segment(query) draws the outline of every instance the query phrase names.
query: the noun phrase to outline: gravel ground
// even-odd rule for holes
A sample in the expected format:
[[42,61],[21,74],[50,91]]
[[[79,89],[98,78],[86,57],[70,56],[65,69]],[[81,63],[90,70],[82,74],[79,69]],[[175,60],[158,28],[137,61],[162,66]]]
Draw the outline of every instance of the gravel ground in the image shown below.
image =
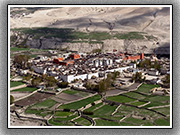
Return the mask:
[[39,126],[44,125],[44,123],[40,121],[36,120],[21,119],[17,118],[16,116],[10,115],[10,126]]
[[30,94],[31,93],[25,92],[14,92],[10,94],[14,97],[15,100],[21,98]]

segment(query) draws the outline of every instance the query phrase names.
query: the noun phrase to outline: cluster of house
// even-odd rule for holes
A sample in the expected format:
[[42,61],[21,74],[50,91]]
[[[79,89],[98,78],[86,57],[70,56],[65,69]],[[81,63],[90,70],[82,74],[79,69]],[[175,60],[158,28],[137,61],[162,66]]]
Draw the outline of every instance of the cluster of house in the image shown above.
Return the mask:
[[[169,59],[159,59],[158,60],[163,67],[163,71],[158,71],[154,69],[150,69],[147,71],[140,70],[137,68],[135,63],[137,63],[144,59],[144,54],[142,53],[143,54],[132,55],[127,53],[97,53],[93,54],[79,53],[69,53],[71,52],[60,55],[53,56],[51,57],[43,56],[39,56],[28,61],[31,63],[33,69],[33,73],[40,74],[46,74],[50,76],[54,76],[56,80],[67,82],[72,82],[78,79],[85,80],[91,79],[91,78],[95,77],[100,78],[104,78],[106,77],[108,73],[116,71],[120,72],[127,78],[131,78],[133,74],[137,72],[142,72],[144,76],[144,74],[148,74],[147,79],[155,81],[157,84],[158,79],[157,75],[162,74],[167,74],[169,71]],[[156,57],[152,56],[150,57],[149,57],[152,61],[157,59]],[[21,74],[25,74],[28,73],[24,70],[23,69]],[[154,78],[150,77],[152,76],[157,76]],[[148,58],[147,56],[146,59]]]
[[138,60],[136,61],[144,59],[144,54],[137,55],[133,56],[129,56],[127,53],[125,54],[120,53],[116,54],[111,53],[101,54],[100,53],[94,54],[90,54],[88,55],[84,53],[78,53],[80,54],[74,53],[66,53],[68,54],[64,54],[59,57],[51,57],[51,58],[40,56],[42,57],[37,57],[33,60],[31,62],[33,66],[32,67],[34,71],[35,72],[39,74],[47,74],[51,76],[53,76],[57,79],[67,82],[71,82],[77,79],[85,80],[90,79],[93,77],[106,77],[107,74],[111,72],[117,71],[121,72],[126,70],[130,68],[136,68],[136,64],[130,62],[133,60]]

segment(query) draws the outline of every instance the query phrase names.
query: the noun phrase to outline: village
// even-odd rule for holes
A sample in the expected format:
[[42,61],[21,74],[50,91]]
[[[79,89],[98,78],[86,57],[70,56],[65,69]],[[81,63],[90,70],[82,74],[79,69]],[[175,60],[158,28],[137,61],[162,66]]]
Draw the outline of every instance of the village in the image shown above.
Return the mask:
[[[66,53],[62,55],[59,56],[61,57],[55,56],[51,57],[43,56],[38,56],[32,59],[29,59],[27,63],[31,65],[32,72],[30,69],[19,69],[15,68],[15,64],[14,66],[12,61],[11,66],[11,71],[16,71],[16,73],[22,76],[25,75],[29,74],[44,75],[52,76],[57,80],[60,82],[66,82],[70,83],[78,80],[85,81],[86,81],[93,78],[104,78],[108,73],[112,72],[117,71],[121,73],[125,76],[131,78],[133,74],[137,72],[141,72],[146,78],[148,80],[156,83],[160,82],[160,75],[162,75],[169,74],[170,68],[170,63],[168,58],[164,59],[156,59],[158,58],[154,56],[148,57],[144,57],[143,53],[135,55],[131,55],[126,52],[127,53],[122,53],[118,52],[120,53],[107,53],[103,54],[99,53],[91,54],[81,53],[77,54],[73,53]],[[162,66],[160,70],[158,70],[154,68],[145,69],[141,67],[139,69],[137,66],[140,62],[145,60],[145,59],[150,61],[153,62],[157,62]]]
[[[101,100],[97,102],[93,102],[94,104],[98,104],[103,102],[107,102],[109,104],[117,104],[116,102],[112,103],[112,101],[106,101],[106,98],[119,95],[136,90],[141,84],[153,85],[152,89],[148,89],[148,95],[156,95],[161,96],[165,95],[166,96],[170,94],[169,83],[166,78],[170,73],[170,62],[168,58],[162,57],[158,59],[154,54],[146,56],[145,57],[144,53],[136,54],[130,54],[127,52],[118,52],[114,49],[112,52],[106,53],[94,52],[96,53],[81,53],[69,52],[61,54],[57,54],[57,52],[53,50],[48,52],[56,55],[49,57],[40,55],[34,58],[27,59],[23,61],[23,58],[19,59],[18,57],[14,57],[14,60],[11,60],[11,80],[11,84],[23,81],[20,86],[15,86],[10,89],[12,98],[11,108],[12,114],[15,110],[17,116],[23,115],[22,117],[26,118],[27,113],[24,117],[24,112],[30,107],[39,102],[43,102],[47,100],[53,100],[56,104],[51,105],[51,110],[56,110],[59,106],[73,102],[78,102],[78,101],[88,97],[92,97],[97,94],[101,96]],[[52,115],[49,115],[45,117],[50,120]],[[35,116],[38,120],[43,121],[40,117]],[[146,101],[143,101],[144,105],[148,105]],[[75,95],[71,95],[70,92],[75,93]],[[143,102],[141,100],[137,99],[139,102]],[[27,88],[30,90],[25,90]],[[89,105],[90,108],[92,105]],[[64,108],[65,110],[68,108]],[[43,113],[43,109],[41,112]]]

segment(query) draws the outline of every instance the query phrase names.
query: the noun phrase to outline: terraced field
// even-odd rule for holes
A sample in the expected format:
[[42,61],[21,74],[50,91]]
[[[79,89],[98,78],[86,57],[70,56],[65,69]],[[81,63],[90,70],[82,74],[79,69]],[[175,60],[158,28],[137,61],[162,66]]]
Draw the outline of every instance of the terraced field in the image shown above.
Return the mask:
[[53,100],[49,99],[46,100],[45,100],[41,102],[40,102],[28,107],[25,111],[25,113],[30,114],[36,114],[36,115],[44,117],[53,113],[53,112],[48,109],[57,103]]
[[75,122],[79,125],[90,126],[91,124],[91,122],[84,118],[81,117],[73,121]]
[[74,95],[78,96],[83,97],[90,95],[90,94],[86,92],[78,91],[70,89],[68,90],[66,90],[61,93],[71,94],[69,95]]
[[12,92],[32,92],[36,90],[37,90],[37,88],[31,87],[26,87],[24,88],[17,89],[15,90],[10,91]]
[[[35,114],[42,117],[49,116],[53,116],[48,121],[50,125],[59,126],[77,126],[75,125],[84,126],[91,126],[89,125],[96,126],[166,126],[170,125],[170,106],[169,108],[170,100],[170,96],[162,96],[152,95],[149,92],[151,89],[159,86],[155,85],[142,84],[137,90],[125,93],[115,96],[108,97],[104,100],[102,100],[100,95],[93,95],[89,97],[89,93],[79,91],[71,90],[66,90],[62,92],[62,95],[58,95],[52,97],[54,97],[63,97],[63,95],[78,96],[78,97],[87,96],[87,98],[71,101],[71,103],[66,103],[62,104],[62,105],[52,98],[47,99],[28,107],[24,113]],[[57,104],[59,104],[60,106],[55,110],[49,109]]]
[[17,86],[25,84],[24,83],[20,81],[10,81],[10,87],[16,87]]
[[[126,103],[120,107],[119,108],[115,114],[111,117],[112,120],[114,116],[121,116],[125,118],[121,121],[120,119],[119,123],[120,125],[131,126],[141,126],[139,125],[146,126],[165,126],[170,125],[169,117],[170,111],[170,107],[166,107],[170,104],[170,97],[168,96],[163,96],[151,95],[150,90],[155,87],[159,87],[158,85],[144,84],[142,84],[136,91],[128,92],[121,95],[110,97],[107,98],[107,101],[108,100],[121,103]],[[163,123],[162,121],[164,121],[164,125]]]
[[84,99],[79,101],[67,104],[62,105],[58,108],[61,109],[67,109],[65,108],[70,109],[78,109],[87,105],[94,102],[95,101],[100,99],[100,96],[99,95],[95,95],[95,96]]

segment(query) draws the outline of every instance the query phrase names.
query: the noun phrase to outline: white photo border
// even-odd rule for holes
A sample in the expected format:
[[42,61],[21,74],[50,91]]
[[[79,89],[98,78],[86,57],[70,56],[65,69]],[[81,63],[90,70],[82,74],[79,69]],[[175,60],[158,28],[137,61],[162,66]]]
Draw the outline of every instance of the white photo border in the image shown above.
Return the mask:
[[[138,129],[136,128],[145,129],[172,129],[173,127],[173,99],[172,101],[173,93],[173,71],[172,73],[173,67],[173,31],[172,33],[173,25],[173,5],[171,4],[128,4],[110,4],[106,5],[100,4],[91,4],[85,5],[87,4],[82,4],[76,5],[72,4],[66,5],[68,4],[59,5],[61,4],[56,5],[40,4],[29,4],[31,5],[23,4],[9,4],[7,5],[8,15],[8,19],[7,17],[8,23],[8,38],[8,82],[8,113],[7,111],[8,119],[8,127],[6,128],[13,129],[20,129],[24,128],[26,129],[35,128],[39,129],[37,128],[44,129],[42,128],[49,129],[57,128],[66,129],[79,129],[83,128],[88,129],[88,128],[99,129],[107,128],[112,129],[110,128],[125,129]],[[169,7],[170,9],[170,126],[11,126],[10,123],[10,8],[13,7]]]

